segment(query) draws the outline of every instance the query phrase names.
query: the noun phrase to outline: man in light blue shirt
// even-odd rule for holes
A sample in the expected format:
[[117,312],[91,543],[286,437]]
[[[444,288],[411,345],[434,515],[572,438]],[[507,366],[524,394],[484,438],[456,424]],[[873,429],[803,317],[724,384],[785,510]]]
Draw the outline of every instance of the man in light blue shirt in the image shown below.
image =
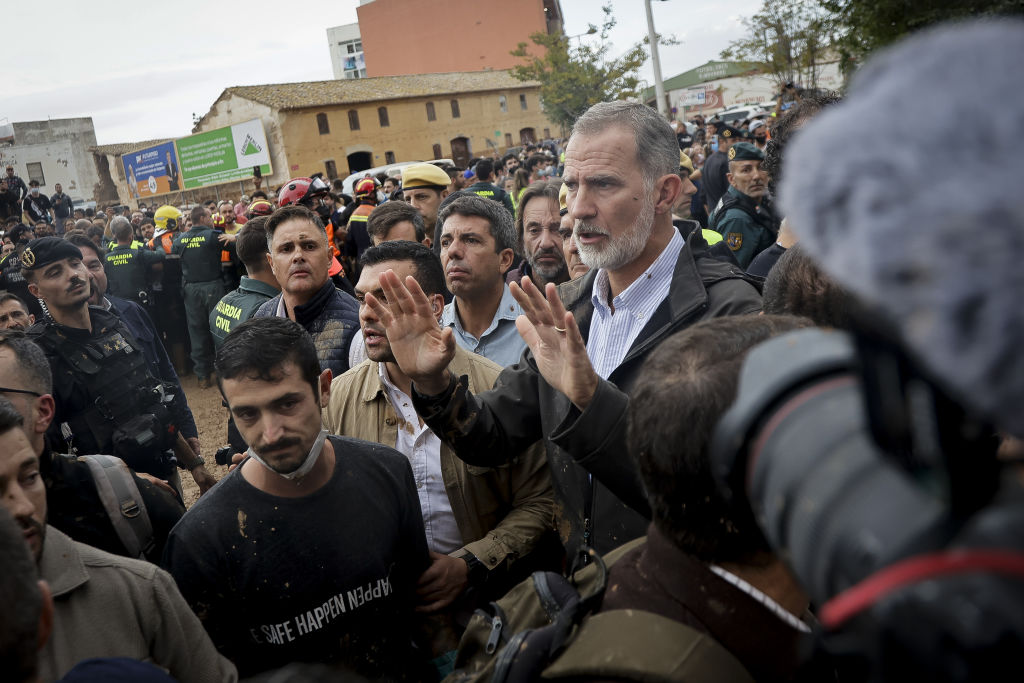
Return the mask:
[[522,310],[506,286],[504,275],[513,262],[516,234],[512,219],[500,204],[478,196],[464,196],[454,200],[440,212],[438,219],[442,226],[440,241],[442,263],[444,267],[446,284],[455,299],[444,308],[442,324],[452,328],[458,345],[504,366],[516,363],[526,346],[514,323]]

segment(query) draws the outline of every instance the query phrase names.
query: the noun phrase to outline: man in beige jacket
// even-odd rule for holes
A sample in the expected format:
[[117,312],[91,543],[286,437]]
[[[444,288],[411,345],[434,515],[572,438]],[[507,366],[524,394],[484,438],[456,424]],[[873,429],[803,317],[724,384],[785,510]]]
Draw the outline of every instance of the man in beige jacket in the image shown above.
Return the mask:
[[[500,582],[508,569],[534,549],[553,523],[553,492],[545,456],[538,446],[531,447],[510,464],[496,469],[466,465],[419,420],[409,399],[410,381],[400,370],[391,355],[384,329],[365,305],[360,306],[360,323],[369,359],[332,381],[330,400],[324,412],[324,424],[332,433],[375,441],[395,448],[410,458],[420,499],[432,563],[419,582],[418,590],[422,612],[438,612],[447,608],[470,588]],[[438,320],[443,309],[444,276],[439,259],[425,245],[404,241],[382,243],[364,252],[361,276],[355,290],[360,303],[367,292],[380,296],[379,274],[389,269],[403,277],[411,274],[427,294]],[[470,385],[482,391],[491,387],[502,369],[488,359],[459,348],[449,368],[457,376],[468,376]]]
[[[83,659],[101,657],[125,657],[149,662],[166,669],[181,683],[231,683],[237,680],[236,668],[217,652],[198,619],[186,603],[169,574],[150,563],[114,555],[75,541],[46,523],[46,490],[40,473],[38,458],[22,428],[23,418],[6,398],[0,398],[0,502],[20,526],[53,602],[53,630],[38,656],[38,675],[42,681],[57,680]],[[6,393],[21,390],[14,387],[5,389]]]

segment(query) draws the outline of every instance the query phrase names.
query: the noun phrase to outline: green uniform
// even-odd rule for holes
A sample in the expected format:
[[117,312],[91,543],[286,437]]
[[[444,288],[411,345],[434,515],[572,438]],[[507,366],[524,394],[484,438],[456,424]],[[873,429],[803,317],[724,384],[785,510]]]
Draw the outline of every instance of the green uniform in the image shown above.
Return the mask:
[[218,349],[225,338],[235,327],[252,317],[258,307],[269,299],[277,295],[279,290],[265,283],[243,275],[238,288],[227,294],[217,303],[214,311],[210,314],[209,323],[215,346]]
[[128,246],[116,246],[106,253],[104,267],[108,281],[108,294],[142,303],[148,303],[148,293],[150,289],[150,275],[152,266],[164,261],[164,253]]
[[226,292],[222,276],[221,259],[222,246],[218,239],[222,232],[205,226],[195,226],[190,230],[177,236],[172,244],[172,253],[180,255],[183,282],[182,289],[195,374],[201,379],[207,378],[213,370],[214,345],[209,326],[209,318],[216,305]]
[[758,208],[753,199],[730,186],[727,191],[722,207],[715,212],[709,222],[709,227],[721,234],[723,239],[736,258],[741,268],[746,269],[755,256],[772,245],[777,240],[777,229],[772,218]]

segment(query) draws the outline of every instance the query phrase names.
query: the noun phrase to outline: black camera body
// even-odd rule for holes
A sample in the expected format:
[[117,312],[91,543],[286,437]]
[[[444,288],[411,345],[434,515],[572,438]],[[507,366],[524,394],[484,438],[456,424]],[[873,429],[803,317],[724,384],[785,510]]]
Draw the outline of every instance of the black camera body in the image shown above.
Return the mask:
[[1016,670],[1010,667],[1024,647],[1024,493],[1016,477],[1001,478],[994,431],[969,416],[894,345],[875,335],[804,329],[768,341],[750,351],[741,374],[736,402],[719,422],[711,447],[712,471],[726,494],[748,499],[768,541],[788,563],[818,609],[824,629],[817,654],[835,661],[848,680],[1000,680]]
[[215,461],[217,465],[227,466],[231,465],[231,459],[236,451],[234,448],[229,445],[228,446],[224,446],[218,449],[215,454]]

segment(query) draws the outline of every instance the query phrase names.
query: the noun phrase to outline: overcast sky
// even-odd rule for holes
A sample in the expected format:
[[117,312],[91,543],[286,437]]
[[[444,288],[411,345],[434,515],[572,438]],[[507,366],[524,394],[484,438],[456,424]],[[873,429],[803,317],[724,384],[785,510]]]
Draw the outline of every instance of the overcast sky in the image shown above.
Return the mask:
[[[357,0],[329,0],[317,3],[289,3],[252,0],[242,3],[183,0],[167,3],[129,3],[112,0],[55,0],[40,6],[11,0],[4,7],[6,56],[0,88],[0,123],[86,116],[92,116],[99,145],[190,135],[193,113],[203,115],[223,90],[228,86],[331,79],[332,75],[326,28],[356,21]],[[653,8],[656,27],[662,34],[674,34],[682,44],[660,49],[664,79],[717,58],[720,51],[743,33],[740,19],[757,11],[760,0],[738,0],[724,6],[712,0],[654,0]],[[611,0],[617,24],[612,36],[616,55],[647,34],[643,0]],[[568,36],[584,32],[588,24],[601,22],[600,0],[561,0]],[[653,86],[653,72],[649,61],[640,75]]]

